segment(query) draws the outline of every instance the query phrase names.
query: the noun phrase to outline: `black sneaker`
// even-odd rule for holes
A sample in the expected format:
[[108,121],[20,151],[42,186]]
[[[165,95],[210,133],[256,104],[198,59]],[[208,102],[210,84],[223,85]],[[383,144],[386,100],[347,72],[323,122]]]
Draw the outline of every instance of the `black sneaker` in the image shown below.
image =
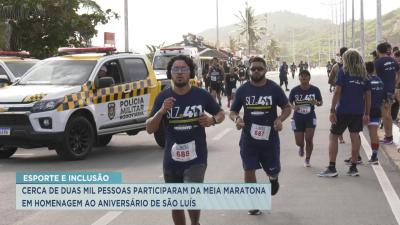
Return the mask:
[[279,185],[278,178],[271,180],[270,178],[271,188],[271,194],[272,196],[276,195],[279,189]]
[[[352,157],[349,158],[344,160],[345,164],[347,165],[351,165],[352,161]],[[357,163],[358,164],[362,164],[363,163],[362,160],[361,156],[358,156]]]
[[338,175],[336,168],[332,168],[328,167],[327,168],[326,170],[319,173],[318,176],[321,177],[337,177]]
[[250,210],[248,211],[248,215],[260,215],[262,212],[260,210],[256,209],[254,210]]
[[346,174],[349,176],[356,177],[354,176],[359,176],[359,175],[358,171],[356,167],[351,166],[350,165],[349,170]]
[[370,161],[369,159],[368,164],[374,165],[378,165],[379,163],[378,158],[375,156],[376,157],[372,156],[371,155]]

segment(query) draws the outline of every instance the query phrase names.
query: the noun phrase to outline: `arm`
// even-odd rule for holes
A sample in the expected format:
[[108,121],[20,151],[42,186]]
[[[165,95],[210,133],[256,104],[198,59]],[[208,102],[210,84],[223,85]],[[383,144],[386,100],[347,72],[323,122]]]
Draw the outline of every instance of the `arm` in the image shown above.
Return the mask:
[[235,123],[237,130],[241,130],[240,129],[244,128],[245,124],[243,120],[239,115],[239,113],[234,111],[230,111],[230,115],[229,116],[231,120]]
[[363,119],[365,124],[368,124],[369,120],[369,117],[371,105],[371,90],[367,90],[364,94],[365,104],[365,109]]
[[146,131],[150,134],[154,133],[154,132],[158,131],[160,123],[161,123],[163,117],[167,112],[167,111],[173,107],[173,104],[175,100],[173,97],[171,97],[166,99],[165,99],[160,109],[151,117],[146,120]]
[[199,123],[202,127],[206,127],[213,126],[213,125],[221,123],[225,118],[225,112],[222,110],[221,109],[218,113],[213,116],[209,116],[204,113],[199,117]]
[[290,116],[291,112],[291,107],[289,103],[286,104],[286,105],[282,107],[281,116],[280,114],[274,122],[274,129],[277,131],[281,131],[283,126],[282,125],[283,122]]
[[336,123],[336,106],[341,94],[341,91],[342,87],[337,85],[333,96],[332,99],[330,113],[330,119],[331,123]]

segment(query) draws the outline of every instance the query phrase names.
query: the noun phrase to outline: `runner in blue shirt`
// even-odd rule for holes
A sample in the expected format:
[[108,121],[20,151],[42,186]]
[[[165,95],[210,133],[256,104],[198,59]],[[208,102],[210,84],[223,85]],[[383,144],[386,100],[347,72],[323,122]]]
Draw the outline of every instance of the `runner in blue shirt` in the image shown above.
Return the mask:
[[[279,186],[278,177],[280,170],[280,144],[278,132],[282,130],[282,122],[291,114],[291,108],[287,98],[282,89],[274,82],[265,78],[266,70],[266,64],[265,60],[259,57],[254,57],[251,62],[250,67],[250,75],[251,81],[244,84],[237,90],[235,99],[231,107],[230,117],[235,123],[238,130],[242,129],[241,137],[239,142],[240,150],[244,172],[244,182],[253,183],[257,182],[255,171],[262,168],[266,173],[271,183],[271,194],[274,195],[278,192]],[[249,215],[258,215],[262,212],[258,210],[250,210]],[[242,106],[244,109],[244,117],[238,116]],[[282,109],[281,115],[277,116],[277,105]]]
[[392,118],[390,112],[391,107],[394,101],[394,97],[395,89],[397,83],[396,76],[399,72],[399,66],[397,62],[391,57],[391,45],[386,42],[380,43],[377,47],[378,59],[375,60],[374,64],[377,76],[381,79],[384,84],[384,94],[383,99],[384,103],[381,108],[382,114],[382,120],[385,132],[385,138],[379,142],[385,144],[393,144],[392,125]]
[[361,144],[359,133],[363,128],[363,122],[368,124],[371,101],[371,95],[370,86],[364,62],[359,52],[354,49],[348,49],[343,55],[343,68],[339,71],[334,94],[331,105],[330,116],[331,125],[329,141],[329,165],[326,170],[321,172],[318,176],[325,177],[337,177],[338,175],[336,168],[336,161],[338,150],[338,137],[348,128],[350,135],[352,146],[352,161],[347,175],[352,176],[358,176],[357,161]]
[[372,150],[372,154],[370,159],[368,162],[371,164],[378,164],[378,155],[379,145],[378,128],[380,124],[381,120],[381,107],[383,103],[384,85],[381,79],[375,74],[374,67],[374,62],[366,62],[366,68],[370,82],[371,86],[371,98],[370,121],[368,127],[369,133],[371,146]]
[[300,157],[304,157],[304,139],[306,143],[306,157],[304,163],[304,167],[311,167],[310,160],[313,148],[313,138],[317,120],[316,115],[314,110],[316,106],[322,106],[322,97],[319,88],[310,84],[310,73],[308,70],[304,70],[299,73],[300,84],[291,90],[289,97],[289,101],[293,107],[294,111],[291,124],[294,132],[296,144],[299,148],[298,152]]
[[[189,80],[194,77],[194,64],[192,59],[186,56],[181,55],[172,58],[167,67],[167,77],[173,81],[173,87],[164,90],[157,96],[152,111],[151,116],[146,122],[146,129],[149,134],[156,132],[160,127],[165,128],[166,144],[164,150],[164,160],[163,165],[165,182],[170,183],[203,183],[205,171],[207,166],[207,150],[205,128],[220,123],[224,120],[224,112],[209,93],[205,90],[195,87],[190,87]],[[175,225],[185,224],[185,215],[183,210],[172,210],[172,217]],[[189,210],[189,214],[192,224],[199,224],[200,210]],[[214,116],[210,116],[204,113],[206,112]]]

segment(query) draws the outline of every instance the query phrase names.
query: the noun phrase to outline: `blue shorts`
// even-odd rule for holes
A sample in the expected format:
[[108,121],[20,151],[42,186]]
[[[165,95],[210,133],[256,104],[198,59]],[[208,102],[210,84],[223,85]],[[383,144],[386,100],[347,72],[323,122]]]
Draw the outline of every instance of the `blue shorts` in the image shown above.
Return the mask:
[[370,118],[370,120],[368,124],[369,125],[374,125],[379,126],[381,121],[381,118],[377,117],[374,117]]
[[314,128],[316,127],[317,119],[315,118],[311,118],[307,119],[292,119],[291,122],[292,130],[295,132],[305,132],[306,130],[306,128]]
[[273,176],[278,175],[281,169],[280,162],[280,145],[279,141],[274,143],[268,144],[262,147],[257,147],[240,144],[240,156],[241,154],[243,168],[245,171],[250,170],[254,170],[263,168],[263,169],[267,174],[269,176]]

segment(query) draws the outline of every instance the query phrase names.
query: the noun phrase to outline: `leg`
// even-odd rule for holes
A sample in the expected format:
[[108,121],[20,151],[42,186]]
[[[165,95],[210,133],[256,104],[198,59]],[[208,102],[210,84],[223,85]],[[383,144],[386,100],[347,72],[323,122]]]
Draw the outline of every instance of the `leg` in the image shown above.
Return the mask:
[[338,151],[338,137],[340,136],[332,133],[330,133],[329,142],[329,161],[332,162],[336,162],[337,155]]
[[200,213],[202,212],[199,210],[188,210],[189,216],[190,216],[191,224],[192,225],[199,225]]
[[[199,165],[194,165],[192,166],[188,169],[184,171],[184,182],[187,183],[203,183],[206,169],[207,166],[204,164],[197,164]],[[191,221],[191,225],[199,225],[199,221],[201,212],[200,210],[188,210],[189,216]]]
[[295,138],[296,144],[299,148],[298,153],[300,157],[303,157],[304,155],[304,131],[297,131],[293,132],[295,133]]
[[389,103],[385,103],[381,108],[382,114],[382,119],[385,132],[385,137],[387,138],[391,138],[392,136],[392,119],[390,114],[390,110],[391,106]]
[[306,142],[306,159],[310,159],[313,149],[313,138],[315,130],[315,128],[306,128],[305,138]]
[[358,132],[351,132],[350,135],[352,147],[352,164],[357,163],[360,149],[361,144],[361,140]]
[[172,217],[175,225],[184,225],[186,224],[185,219],[185,217],[184,210],[172,210]]
[[244,179],[245,183],[256,183],[257,181],[256,177],[255,170],[245,170],[244,173]]

